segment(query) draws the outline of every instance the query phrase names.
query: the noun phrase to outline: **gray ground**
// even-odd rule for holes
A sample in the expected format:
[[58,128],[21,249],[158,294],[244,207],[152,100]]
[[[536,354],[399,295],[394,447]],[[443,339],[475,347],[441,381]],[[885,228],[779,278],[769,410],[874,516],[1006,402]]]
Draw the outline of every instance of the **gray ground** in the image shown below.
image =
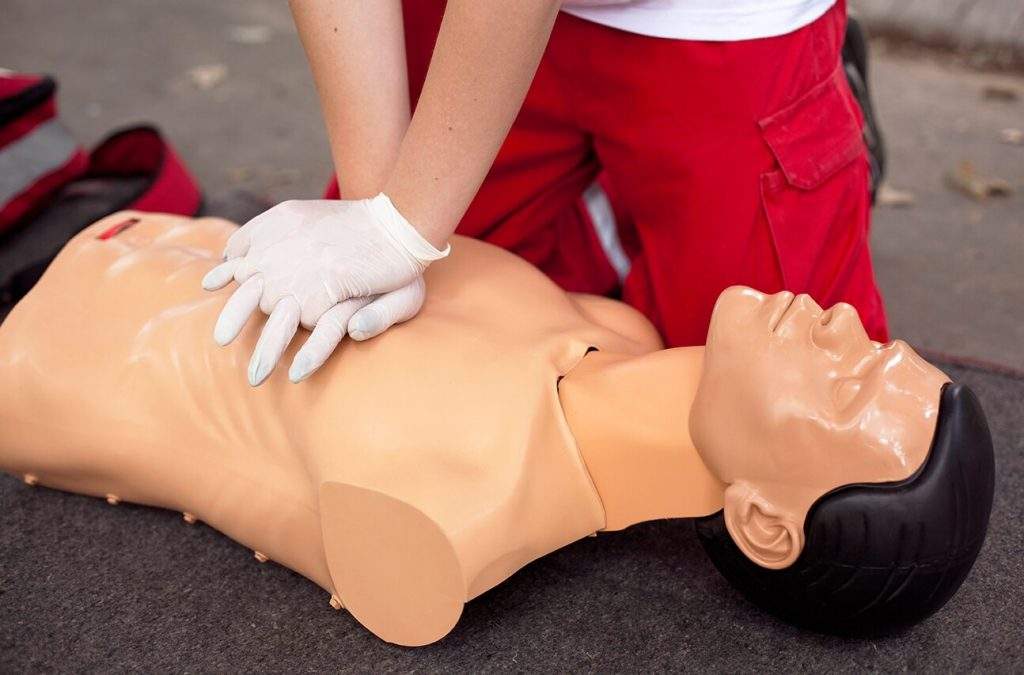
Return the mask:
[[[1024,370],[1024,145],[1009,145],[1000,138],[1004,129],[1024,130],[1024,78],[983,74],[910,56],[888,56],[879,52],[874,69],[875,97],[891,155],[890,185],[914,194],[915,205],[905,208],[880,207],[875,210],[873,245],[877,274],[888,305],[892,333],[922,347],[992,361]],[[943,176],[964,161],[972,162],[978,171],[1003,178],[1016,189],[1012,196],[977,202],[947,187]],[[1019,95],[1014,102],[982,97],[985,87],[1005,87]]]
[[[130,507],[113,511],[101,503],[44,491],[32,493],[10,479],[0,479],[0,670],[21,670],[28,666],[63,669],[295,669],[305,659],[321,668],[385,666],[433,670],[482,666],[535,669],[709,666],[727,670],[788,669],[1022,669],[1019,511],[1009,514],[1020,495],[1020,380],[972,374],[996,430],[1002,473],[996,513],[1003,529],[991,538],[977,570],[947,610],[901,641],[845,643],[796,633],[763,619],[726,591],[700,557],[690,534],[665,523],[585,542],[538,564],[475,603],[452,639],[413,658],[409,652],[385,649],[360,633],[348,619],[328,612],[313,586],[273,566],[254,567],[245,552],[205,529],[176,529],[173,515]],[[1,0],[0,66],[59,76],[64,120],[89,145],[115,126],[148,119],[163,127],[196,174],[214,211],[242,220],[268,202],[318,195],[329,172],[329,159],[312,85],[284,3],[274,1],[142,0],[114,3],[97,0]],[[876,209],[873,242],[877,271],[889,308],[893,332],[920,347],[1024,370],[1024,145],[1003,142],[1003,129],[1024,130],[1024,77],[981,73],[925,52],[875,49],[874,82],[880,118],[890,146],[891,186],[912,193],[914,205]],[[1009,182],[1013,195],[977,202],[947,187],[942,176],[964,160]],[[672,585],[684,565],[694,578]]]
[[963,53],[969,53],[973,61],[997,66],[1024,67],[1024,4],[1017,0],[893,0],[849,0],[849,6],[878,33],[911,38],[916,42],[947,47]]

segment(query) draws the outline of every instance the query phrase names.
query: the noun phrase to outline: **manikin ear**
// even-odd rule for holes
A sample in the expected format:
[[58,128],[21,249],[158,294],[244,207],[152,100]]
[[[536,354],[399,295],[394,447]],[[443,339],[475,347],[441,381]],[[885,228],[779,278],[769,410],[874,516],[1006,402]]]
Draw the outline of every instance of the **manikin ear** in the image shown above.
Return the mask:
[[801,525],[793,515],[778,507],[751,485],[743,481],[738,481],[727,487],[724,497],[724,515],[726,526],[733,540],[743,553],[755,563],[769,569],[783,569],[795,562],[803,548],[803,531]]

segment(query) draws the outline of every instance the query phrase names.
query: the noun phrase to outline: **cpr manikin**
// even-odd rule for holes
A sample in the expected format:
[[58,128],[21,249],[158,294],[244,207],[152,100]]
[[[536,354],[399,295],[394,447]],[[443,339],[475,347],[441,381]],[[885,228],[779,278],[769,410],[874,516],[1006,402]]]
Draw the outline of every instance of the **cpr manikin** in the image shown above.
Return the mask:
[[[465,602],[494,586],[531,561],[592,533],[657,518],[698,517],[700,535],[716,564],[747,596],[793,621],[852,631],[916,621],[942,605],[966,576],[984,537],[992,495],[992,448],[975,398],[900,342],[882,345],[868,341],[854,311],[843,304],[824,312],[807,297],[732,288],[721,294],[705,347],[663,350],[654,329],[634,310],[611,300],[566,294],[525,262],[490,245],[456,237],[451,256],[428,269],[426,303],[417,318],[364,343],[346,341],[317,374],[296,386],[280,368],[254,390],[243,375],[262,323],[253,320],[227,349],[214,344],[209,330],[228,293],[206,294],[198,282],[215,264],[234,225],[221,221],[121,212],[79,233],[0,328],[0,467],[34,484],[178,510],[318,583],[375,635],[402,645],[423,645],[442,638],[456,624]],[[791,572],[840,554],[846,536],[826,527],[830,548],[822,554],[817,517],[833,502],[862,506],[884,492],[893,513],[922,513],[918,529],[888,517],[883,525],[910,542],[879,563],[861,546],[868,580],[889,563],[890,580],[869,606],[853,607],[843,594],[804,593]],[[940,536],[928,521],[956,493],[956,532]],[[952,460],[962,463],[956,487],[942,488]],[[936,537],[947,544],[933,556]]]

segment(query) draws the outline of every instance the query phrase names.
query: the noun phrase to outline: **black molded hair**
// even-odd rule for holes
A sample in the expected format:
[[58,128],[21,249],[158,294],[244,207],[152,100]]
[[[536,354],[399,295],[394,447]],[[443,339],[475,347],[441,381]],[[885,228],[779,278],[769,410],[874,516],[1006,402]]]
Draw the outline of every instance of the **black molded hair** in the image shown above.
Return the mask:
[[991,438],[985,416],[974,393],[963,384],[948,384],[943,387],[935,435],[925,463],[910,477],[900,482],[846,485],[826,493],[810,508],[805,523],[805,547],[796,561],[788,569],[770,570],[755,564],[738,549],[727,530],[722,512],[696,521],[697,533],[708,555],[726,579],[756,605],[796,625],[824,632],[854,635],[875,635],[895,632],[924,619],[944,605],[960,586],[977,558],[987,530],[994,489],[994,459]]

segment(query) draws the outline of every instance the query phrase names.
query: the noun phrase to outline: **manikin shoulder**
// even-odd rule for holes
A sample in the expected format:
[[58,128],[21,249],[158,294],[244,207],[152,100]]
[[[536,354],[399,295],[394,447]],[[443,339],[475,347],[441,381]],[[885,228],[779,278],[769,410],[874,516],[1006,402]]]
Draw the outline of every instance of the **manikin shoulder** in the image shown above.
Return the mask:
[[474,321],[499,324],[520,334],[535,333],[538,337],[569,329],[608,334],[615,343],[622,342],[626,351],[641,353],[663,348],[663,343],[651,322],[635,309],[620,301],[587,294],[567,293],[536,268],[515,254],[481,241],[455,236],[450,257],[431,266],[426,275],[428,292],[423,314],[472,314]]
[[581,313],[596,324],[608,329],[637,344],[643,352],[654,351],[664,349],[664,344],[656,328],[642,313],[623,302],[613,299],[589,294],[571,293],[570,297]]

